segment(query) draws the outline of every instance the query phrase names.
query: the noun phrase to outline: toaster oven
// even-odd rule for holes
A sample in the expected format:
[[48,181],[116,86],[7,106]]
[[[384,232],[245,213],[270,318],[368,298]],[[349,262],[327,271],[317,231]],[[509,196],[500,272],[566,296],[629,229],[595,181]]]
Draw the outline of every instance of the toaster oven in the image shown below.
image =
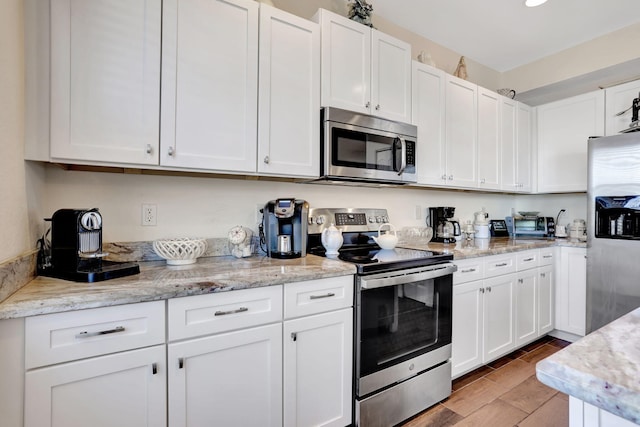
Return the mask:
[[555,221],[553,217],[529,216],[507,216],[505,220],[510,237],[555,237]]

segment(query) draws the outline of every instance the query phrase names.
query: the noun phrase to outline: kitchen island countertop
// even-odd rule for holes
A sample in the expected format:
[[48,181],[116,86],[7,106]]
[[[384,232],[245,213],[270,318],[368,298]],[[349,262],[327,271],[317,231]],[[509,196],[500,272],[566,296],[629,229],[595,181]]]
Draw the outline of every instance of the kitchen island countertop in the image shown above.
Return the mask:
[[640,307],[626,315],[595,331],[537,364],[537,377],[543,383],[553,388],[632,422],[640,425]]

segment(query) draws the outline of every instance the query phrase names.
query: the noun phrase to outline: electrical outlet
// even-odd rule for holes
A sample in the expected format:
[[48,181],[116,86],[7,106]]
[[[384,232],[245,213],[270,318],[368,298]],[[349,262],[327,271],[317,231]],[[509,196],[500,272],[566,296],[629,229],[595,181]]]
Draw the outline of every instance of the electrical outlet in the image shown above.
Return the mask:
[[157,204],[142,204],[141,215],[141,226],[157,226]]

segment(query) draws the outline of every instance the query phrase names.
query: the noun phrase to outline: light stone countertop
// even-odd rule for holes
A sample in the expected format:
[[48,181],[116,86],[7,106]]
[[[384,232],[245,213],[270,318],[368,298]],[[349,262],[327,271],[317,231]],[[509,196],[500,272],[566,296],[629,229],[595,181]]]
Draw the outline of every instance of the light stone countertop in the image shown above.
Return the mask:
[[30,282],[0,304],[0,319],[4,319],[132,303],[167,299],[171,298],[258,287],[355,274],[355,266],[340,261],[309,255],[303,258],[286,260],[257,256],[239,259],[230,256],[201,258],[194,264],[182,266],[167,266],[164,261],[140,262],[140,274],[93,283],[81,283],[40,276]]
[[640,308],[637,309],[594,332],[547,358],[537,364],[537,376],[541,383],[640,425]]
[[[229,256],[214,256],[200,258],[196,264],[184,266],[167,266],[164,261],[140,261],[141,274],[94,283],[80,283],[39,276],[0,303],[0,320],[5,319],[131,303],[160,300],[178,297],[281,284],[323,278],[356,274],[354,265],[335,260],[309,255],[304,258],[282,260],[259,256],[239,259]],[[452,253],[455,260],[513,252],[559,245],[586,247],[585,242],[573,242],[563,239],[521,239],[495,238],[470,241],[461,241],[456,244],[424,243],[417,240],[402,242],[399,246],[407,248]],[[132,250],[126,243],[120,250],[127,253]],[[140,253],[140,248],[133,248]]]

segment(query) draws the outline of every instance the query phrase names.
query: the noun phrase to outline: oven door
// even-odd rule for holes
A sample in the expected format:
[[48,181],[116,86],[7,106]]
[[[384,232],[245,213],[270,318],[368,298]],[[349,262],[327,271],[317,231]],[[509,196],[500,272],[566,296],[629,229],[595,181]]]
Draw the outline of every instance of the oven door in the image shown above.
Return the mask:
[[324,157],[325,175],[331,178],[346,178],[401,183],[416,182],[415,163],[415,140],[390,132],[374,130],[353,125],[326,121],[325,126]]
[[447,361],[451,354],[452,312],[452,274],[458,269],[453,263],[443,263],[414,269],[357,277],[358,291],[356,298],[356,391],[359,398],[385,387],[404,380]]

